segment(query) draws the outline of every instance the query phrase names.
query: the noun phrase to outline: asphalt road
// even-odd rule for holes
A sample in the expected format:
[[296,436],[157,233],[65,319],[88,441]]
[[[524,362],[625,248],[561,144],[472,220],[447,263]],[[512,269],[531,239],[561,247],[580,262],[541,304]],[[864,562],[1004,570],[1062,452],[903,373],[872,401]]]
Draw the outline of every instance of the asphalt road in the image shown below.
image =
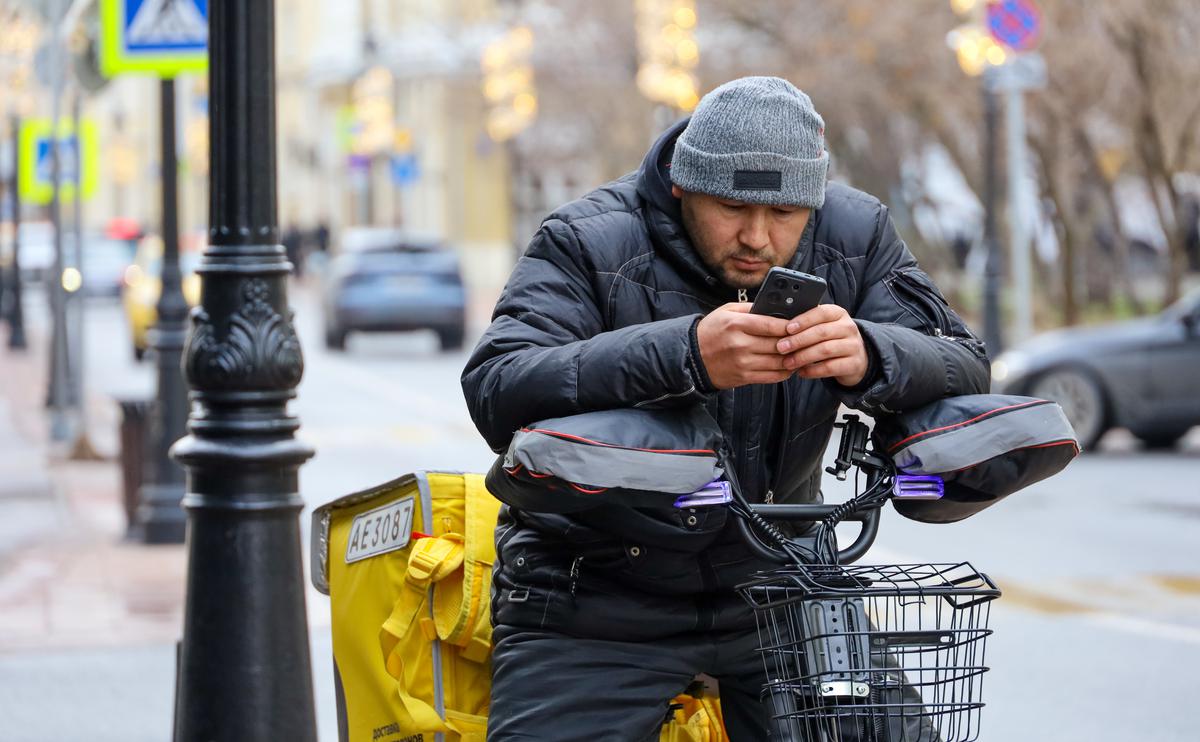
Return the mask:
[[[995,579],[1005,593],[992,612],[993,637],[989,647],[981,741],[1022,739],[1101,742],[1149,739],[1164,742],[1197,738],[1188,708],[1195,687],[1187,668],[1200,661],[1200,566],[1196,544],[1200,523],[1200,428],[1181,452],[1142,453],[1127,435],[1112,434],[1100,453],[1079,458],[1063,473],[961,524],[928,527],[887,512],[872,561],[970,561]],[[440,354],[434,335],[351,336],[346,353],[328,353],[321,345],[319,309],[304,292],[294,292],[297,321],[307,364],[294,409],[302,424],[300,436],[315,447],[318,455],[301,470],[301,491],[310,507],[416,469],[484,470],[493,459],[468,419],[458,381],[466,353]],[[168,738],[173,647],[159,646],[134,649],[0,657],[0,693],[13,691],[17,674],[29,680],[20,687],[67,695],[80,713],[103,715],[105,734],[62,735],[61,719],[43,720],[45,735],[30,728],[29,740],[76,736],[99,740],[147,740]],[[136,366],[122,346],[128,340],[118,304],[93,304],[88,315],[88,385],[99,398],[151,389],[151,364]],[[321,740],[335,741],[326,599],[310,591],[315,679]],[[100,445],[111,445],[110,417],[100,402],[94,418]],[[147,699],[125,711],[111,697],[112,687],[128,690],[122,697]],[[826,497],[835,501],[848,493],[845,485],[830,484]],[[307,544],[307,510],[301,518]],[[95,682],[110,691],[94,694]],[[6,729],[27,728],[7,720]]]

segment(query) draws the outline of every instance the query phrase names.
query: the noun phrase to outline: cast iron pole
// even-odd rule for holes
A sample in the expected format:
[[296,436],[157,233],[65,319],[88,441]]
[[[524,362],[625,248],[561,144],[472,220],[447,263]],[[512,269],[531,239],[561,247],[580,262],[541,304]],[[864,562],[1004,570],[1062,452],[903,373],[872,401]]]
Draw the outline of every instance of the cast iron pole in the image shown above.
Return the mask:
[[999,285],[1003,269],[999,242],[996,232],[996,202],[998,187],[998,140],[997,133],[998,115],[996,94],[986,78],[983,85],[985,129],[984,142],[985,160],[984,207],[985,216],[983,240],[986,253],[983,300],[983,325],[984,339],[990,357],[996,358],[1002,350],[1000,291]]
[[178,244],[178,219],[175,80],[170,77],[160,80],[162,232],[161,290],[156,309],[157,319],[149,337],[158,372],[157,392],[151,411],[149,432],[152,450],[149,481],[141,487],[136,515],[136,529],[146,543],[183,543],[185,536],[186,517],[180,504],[184,496],[184,471],[169,457],[170,446],[186,434],[187,394],[181,367],[181,360],[186,334],[187,305],[181,290]]
[[9,322],[10,330],[8,345],[9,349],[25,349],[27,345],[24,323],[22,300],[22,281],[20,273],[20,211],[19,172],[21,156],[19,135],[21,124],[20,117],[15,114],[11,117],[12,133],[12,171],[10,183],[12,206],[12,230],[11,295],[9,301]]
[[175,724],[175,742],[213,740],[313,742],[316,737],[299,523],[298,468],[314,451],[293,438],[299,421],[286,410],[304,369],[301,352],[285,293],[290,266],[277,236],[274,71],[274,4],[272,0],[219,0],[209,3],[210,177],[209,245],[201,262],[201,305],[193,314],[184,367],[193,392],[188,436],[176,444],[172,454],[187,469],[188,578]]
[[54,257],[52,273],[46,285],[49,296],[52,323],[47,396],[47,403],[51,410],[50,436],[53,441],[64,442],[70,437],[70,423],[68,419],[69,393],[68,364],[69,349],[66,304],[67,298],[63,283],[64,259],[61,178],[61,100],[65,83],[65,52],[60,34],[61,16],[56,14],[57,21],[54,26],[54,37],[51,44],[52,89],[49,159],[52,188],[50,206],[50,217],[54,232]]

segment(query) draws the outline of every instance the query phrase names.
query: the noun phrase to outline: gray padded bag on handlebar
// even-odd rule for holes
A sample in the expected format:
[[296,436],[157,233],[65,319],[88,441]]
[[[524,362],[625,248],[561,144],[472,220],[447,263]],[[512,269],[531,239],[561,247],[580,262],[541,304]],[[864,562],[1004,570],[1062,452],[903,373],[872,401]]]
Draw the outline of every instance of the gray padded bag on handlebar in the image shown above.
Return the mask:
[[917,521],[936,523],[953,522],[969,517],[1015,492],[1061,471],[1080,452],[1074,431],[1058,403],[1023,396],[983,394],[950,397],[902,414],[877,418],[873,433],[877,450],[890,456],[901,474],[940,475],[946,486],[941,500],[893,499],[893,504],[900,514]]
[[496,498],[515,507],[540,512],[565,513],[581,511],[606,504],[670,508],[676,496],[696,492],[725,474],[718,457],[722,436],[718,425],[701,405],[678,409],[655,409],[624,408],[591,412],[540,421],[516,432],[506,452],[493,465],[484,479],[487,487]]

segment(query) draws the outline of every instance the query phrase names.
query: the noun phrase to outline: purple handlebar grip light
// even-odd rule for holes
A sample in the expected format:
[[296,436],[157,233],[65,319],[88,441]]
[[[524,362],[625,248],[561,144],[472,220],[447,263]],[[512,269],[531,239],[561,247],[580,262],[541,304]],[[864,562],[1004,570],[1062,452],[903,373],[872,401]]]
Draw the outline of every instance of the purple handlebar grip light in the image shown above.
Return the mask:
[[894,497],[907,500],[934,500],[941,499],[944,495],[944,480],[938,475],[919,475],[897,474],[894,479],[893,492]]
[[685,508],[726,504],[733,500],[729,482],[723,481],[714,481],[694,492],[678,496],[673,503],[675,508]]

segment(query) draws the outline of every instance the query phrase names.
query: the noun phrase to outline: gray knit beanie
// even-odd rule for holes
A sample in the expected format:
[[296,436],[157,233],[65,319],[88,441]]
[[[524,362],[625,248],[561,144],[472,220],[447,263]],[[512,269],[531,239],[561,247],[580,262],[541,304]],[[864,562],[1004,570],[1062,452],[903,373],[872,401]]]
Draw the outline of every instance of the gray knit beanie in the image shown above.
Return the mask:
[[824,201],[829,156],[824,147],[824,121],[815,110],[809,97],[789,82],[775,77],[745,77],[728,82],[707,93],[700,101],[683,133],[677,139],[669,172],[672,183],[682,189],[752,203],[820,208]]

